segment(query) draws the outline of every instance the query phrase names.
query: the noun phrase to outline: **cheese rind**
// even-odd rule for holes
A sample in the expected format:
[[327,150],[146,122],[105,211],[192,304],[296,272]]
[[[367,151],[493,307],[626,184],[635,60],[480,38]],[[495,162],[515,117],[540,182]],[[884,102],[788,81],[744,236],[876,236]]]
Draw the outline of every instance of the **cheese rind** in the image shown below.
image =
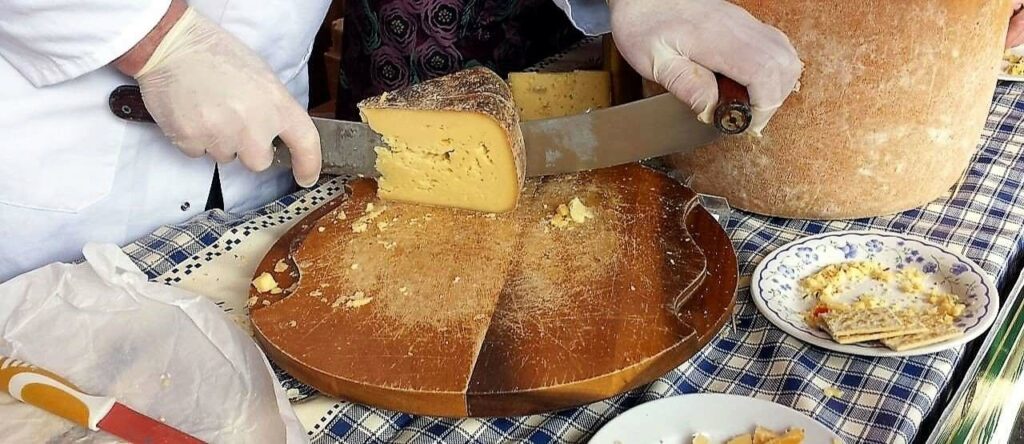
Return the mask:
[[359,106],[363,119],[375,131],[381,134],[386,146],[376,148],[377,156],[376,167],[381,176],[378,182],[378,196],[383,199],[412,203],[497,213],[514,210],[525,179],[523,138],[518,123],[519,118],[512,101],[511,93],[502,79],[486,68],[473,68],[364,101]]
[[611,84],[610,73],[606,71],[574,71],[561,73],[521,72],[509,73],[508,79],[510,88],[519,113],[523,121],[560,117],[584,113],[590,110],[611,107]]
[[826,0],[797,0],[787,1],[733,0],[757,18],[784,31],[791,40],[804,64],[800,90],[787,99],[760,137],[724,137],[691,153],[673,156],[683,177],[692,177],[691,187],[698,192],[725,197],[735,207],[761,214],[802,219],[846,219],[884,215],[924,205],[942,196],[961,178],[975,152],[989,109],[1005,40],[1009,2],[984,0],[854,1]]

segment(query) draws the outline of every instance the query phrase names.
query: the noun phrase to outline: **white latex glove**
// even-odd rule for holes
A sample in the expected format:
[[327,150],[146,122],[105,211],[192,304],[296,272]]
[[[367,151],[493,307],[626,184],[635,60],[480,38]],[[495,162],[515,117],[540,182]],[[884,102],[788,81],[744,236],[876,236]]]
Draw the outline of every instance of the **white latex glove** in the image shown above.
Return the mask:
[[145,65],[134,75],[140,86],[147,109],[170,140],[189,156],[198,157],[208,154],[218,162],[227,163],[237,157],[248,169],[262,171],[271,165],[273,158],[272,140],[278,135],[289,146],[295,179],[299,185],[307,187],[316,183],[321,169],[321,152],[318,132],[303,107],[293,98],[264,61],[235,37],[189,8],[163,38]]
[[1010,48],[1024,44],[1024,13],[1022,13],[1022,7],[1024,7],[1024,0],[1013,0],[1012,2],[1013,14],[1010,19],[1010,20],[1005,47]]
[[640,75],[661,85],[691,107],[705,123],[710,123],[719,96],[714,73],[720,73],[747,87],[751,99],[752,119],[749,129],[758,135],[790,93],[797,88],[803,65],[788,39],[781,31],[758,20],[740,7],[723,0],[610,0],[612,33],[621,54]]

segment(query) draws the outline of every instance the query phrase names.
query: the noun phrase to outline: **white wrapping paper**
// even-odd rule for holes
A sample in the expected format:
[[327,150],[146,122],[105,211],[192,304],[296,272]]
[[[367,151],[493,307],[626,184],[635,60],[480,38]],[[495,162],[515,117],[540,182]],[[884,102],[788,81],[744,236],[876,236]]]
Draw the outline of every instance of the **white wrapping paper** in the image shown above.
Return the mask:
[[[115,245],[87,245],[84,250],[87,263],[79,265],[53,264],[26,274],[0,285],[0,354],[26,361],[65,377],[87,393],[110,396],[132,408],[211,443],[300,443],[308,440],[266,360],[251,338],[229,320],[221,309],[208,299],[181,289],[150,282]],[[3,442],[33,443],[50,442],[119,442],[111,434],[92,432],[0,393],[0,436]]]

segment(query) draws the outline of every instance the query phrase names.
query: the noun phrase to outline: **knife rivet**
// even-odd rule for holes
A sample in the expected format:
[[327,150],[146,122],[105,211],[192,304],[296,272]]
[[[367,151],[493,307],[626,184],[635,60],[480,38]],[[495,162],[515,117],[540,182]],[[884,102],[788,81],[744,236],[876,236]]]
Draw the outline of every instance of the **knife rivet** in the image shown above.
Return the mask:
[[132,111],[132,108],[128,105],[122,105],[121,109],[122,113],[126,115],[130,115]]

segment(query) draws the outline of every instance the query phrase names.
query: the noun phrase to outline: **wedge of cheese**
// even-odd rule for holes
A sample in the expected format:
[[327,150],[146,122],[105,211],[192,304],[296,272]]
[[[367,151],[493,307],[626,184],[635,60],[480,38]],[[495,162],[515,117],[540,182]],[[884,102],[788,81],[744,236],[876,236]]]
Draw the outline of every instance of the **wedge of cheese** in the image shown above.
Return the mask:
[[363,101],[359,105],[363,120],[382,136],[385,146],[377,148],[376,168],[381,176],[378,182],[378,195],[381,199],[495,213],[515,209],[525,179],[523,138],[518,123],[519,119],[508,87],[500,77],[485,68],[472,68]]
[[551,118],[579,114],[595,109],[605,108],[611,106],[611,81],[609,71],[574,71],[559,73],[527,72],[511,72],[508,78],[513,97],[523,121]]

